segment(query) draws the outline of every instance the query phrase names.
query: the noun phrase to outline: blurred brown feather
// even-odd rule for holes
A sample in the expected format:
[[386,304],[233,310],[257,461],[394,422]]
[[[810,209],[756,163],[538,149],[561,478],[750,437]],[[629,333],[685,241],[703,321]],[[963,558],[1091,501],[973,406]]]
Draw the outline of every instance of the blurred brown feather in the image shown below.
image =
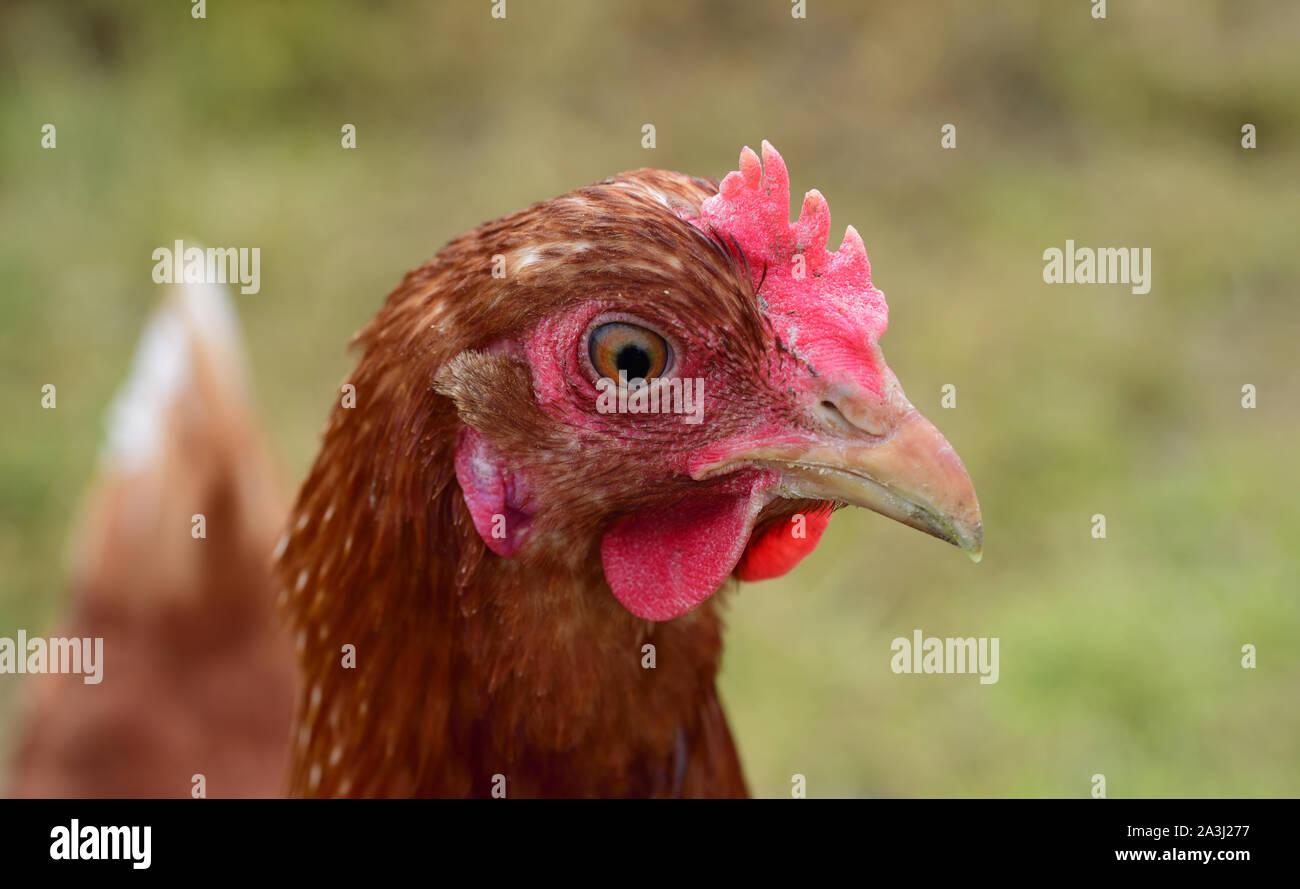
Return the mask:
[[[187,285],[164,301],[142,338],[131,377],[113,406],[104,463],[85,503],[74,542],[71,614],[56,632],[64,637],[103,637],[102,683],[86,684],[78,673],[29,676],[29,702],[13,769],[12,795],[29,797],[181,797],[190,795],[200,774],[211,796],[267,796],[281,793],[294,683],[292,659],[283,633],[272,620],[273,600],[267,567],[287,501],[253,420],[235,325],[223,292],[214,285]],[[205,537],[193,536],[194,516],[203,515]]]

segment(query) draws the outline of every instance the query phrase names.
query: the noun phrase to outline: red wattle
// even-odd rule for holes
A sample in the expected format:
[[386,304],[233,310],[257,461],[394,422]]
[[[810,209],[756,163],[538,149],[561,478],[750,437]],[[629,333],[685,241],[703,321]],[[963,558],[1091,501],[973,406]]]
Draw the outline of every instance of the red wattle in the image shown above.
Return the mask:
[[671,619],[692,610],[716,592],[733,570],[751,536],[755,520],[769,498],[765,492],[777,482],[775,472],[744,472],[722,485],[696,493],[681,502],[647,508],[615,521],[603,535],[601,549],[605,577],[617,599],[636,616],[657,621]]
[[800,527],[794,518],[772,523],[753,536],[738,564],[735,573],[740,580],[750,582],[765,580],[784,575],[816,548],[831,518],[831,509],[827,506],[805,513],[802,528],[804,536],[794,536]]

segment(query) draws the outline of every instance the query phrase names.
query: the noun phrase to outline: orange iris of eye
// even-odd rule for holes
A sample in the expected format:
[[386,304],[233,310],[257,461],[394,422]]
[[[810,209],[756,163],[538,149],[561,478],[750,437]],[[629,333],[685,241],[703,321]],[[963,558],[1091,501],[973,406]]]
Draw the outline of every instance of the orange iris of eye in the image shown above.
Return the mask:
[[668,364],[669,350],[667,342],[658,334],[645,328],[625,322],[609,322],[592,331],[589,342],[589,354],[594,367],[600,376],[617,380],[621,371],[625,372],[628,380],[639,378],[650,380],[662,374]]

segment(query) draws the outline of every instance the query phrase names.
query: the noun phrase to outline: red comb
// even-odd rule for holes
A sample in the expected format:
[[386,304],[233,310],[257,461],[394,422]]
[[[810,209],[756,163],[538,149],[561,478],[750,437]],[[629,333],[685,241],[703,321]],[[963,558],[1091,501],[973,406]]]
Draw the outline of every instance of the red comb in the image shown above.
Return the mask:
[[[832,253],[826,249],[831,214],[825,198],[815,188],[806,194],[798,221],[790,223],[789,180],[786,164],[773,146],[762,141],[762,161],[748,146],[740,153],[739,170],[729,173],[721,182],[719,193],[707,199],[701,207],[700,228],[713,229],[735,241],[749,262],[756,285],[762,279],[762,294],[772,315],[796,315],[838,313],[855,321],[854,325],[873,344],[886,329],[888,309],[883,294],[870,283],[870,265],[862,239],[853,226],[848,226],[840,248]],[[796,257],[803,255],[802,270]]]

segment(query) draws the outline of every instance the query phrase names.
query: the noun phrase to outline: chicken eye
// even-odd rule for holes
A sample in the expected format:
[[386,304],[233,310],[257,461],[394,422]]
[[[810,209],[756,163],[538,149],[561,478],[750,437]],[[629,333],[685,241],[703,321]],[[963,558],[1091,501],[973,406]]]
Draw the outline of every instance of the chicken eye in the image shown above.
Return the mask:
[[668,344],[662,336],[646,328],[626,322],[610,322],[595,328],[589,336],[589,355],[592,364],[599,376],[617,380],[622,371],[628,380],[640,378],[648,381],[663,374],[668,364],[670,351]]

